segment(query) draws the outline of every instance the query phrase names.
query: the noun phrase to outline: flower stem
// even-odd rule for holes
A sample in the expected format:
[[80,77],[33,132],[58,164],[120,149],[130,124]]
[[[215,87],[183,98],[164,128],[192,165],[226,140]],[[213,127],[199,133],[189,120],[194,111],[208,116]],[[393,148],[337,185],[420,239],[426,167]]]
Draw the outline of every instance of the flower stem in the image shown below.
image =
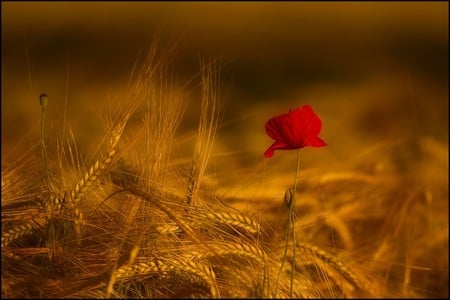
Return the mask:
[[293,290],[293,285],[294,271],[296,252],[296,243],[295,226],[294,221],[295,223],[295,198],[299,173],[300,160],[299,157],[299,149],[297,149],[297,164],[296,173],[294,181],[294,185],[291,200],[288,205],[289,207],[289,216],[288,231],[287,235],[285,248],[277,278],[275,289],[275,297],[277,297],[278,287],[280,276],[281,273],[286,260],[289,245],[289,241],[292,231],[293,245],[293,261],[290,282],[289,296],[292,298]]
[[287,235],[285,248],[279,271],[278,271],[276,284],[275,289],[275,297],[277,297],[278,287],[280,276],[282,270],[285,262],[286,261],[287,253],[289,242],[290,235],[291,231],[291,217],[289,216],[288,232]]
[[293,281],[295,268],[296,252],[296,240],[295,221],[295,217],[296,193],[299,174],[300,160],[299,149],[297,149],[297,165],[295,178],[294,182],[294,186],[292,200],[290,207],[290,217],[289,226],[292,227],[293,249],[292,267],[291,271],[290,286],[289,295],[292,299],[293,287]]

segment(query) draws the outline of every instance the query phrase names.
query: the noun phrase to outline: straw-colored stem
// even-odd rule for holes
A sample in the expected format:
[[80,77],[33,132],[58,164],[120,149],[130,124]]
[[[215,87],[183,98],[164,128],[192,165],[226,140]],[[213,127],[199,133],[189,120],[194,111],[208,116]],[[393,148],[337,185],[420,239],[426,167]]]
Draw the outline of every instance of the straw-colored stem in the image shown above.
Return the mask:
[[[299,172],[300,160],[299,149],[297,149],[297,166],[295,178],[294,183],[294,187],[291,205],[290,206],[290,218],[289,225],[292,229],[293,247],[293,258],[295,262],[296,254],[296,243],[295,226],[295,222],[294,217],[295,219],[296,194]],[[293,266],[291,272],[290,285],[289,296],[292,297],[293,287],[293,281],[295,268]]]
[[42,114],[40,127],[41,131],[41,149],[44,166],[44,171],[45,179],[49,188],[51,187],[50,175],[49,170],[47,153],[45,141],[45,110],[48,104],[48,97],[45,93],[40,95],[41,114],[41,116]]
[[193,229],[185,222],[180,218],[169,208],[160,201],[148,193],[139,189],[135,187],[131,187],[123,191],[128,191],[133,194],[153,204],[162,211],[174,221],[193,241],[201,245],[203,245],[217,257],[219,256],[212,247],[199,239],[196,235]]
[[275,289],[275,295],[273,296],[277,297],[279,281],[280,281],[280,276],[286,260],[288,248],[289,243],[289,239],[291,231],[291,227],[289,223],[288,227],[288,231],[286,239],[286,243],[284,252],[279,270],[277,275],[277,279]]
[[[279,282],[281,273],[285,263],[287,256],[288,249],[289,245],[289,241],[292,231],[293,245],[293,256],[295,261],[296,251],[296,239],[294,223],[295,223],[295,196],[296,192],[299,173],[300,160],[299,157],[299,149],[297,149],[297,162],[296,175],[295,175],[293,191],[287,202],[289,209],[289,217],[288,230],[284,252],[281,263],[280,268],[278,272],[276,284],[275,289],[275,296],[277,296]],[[293,291],[294,268],[292,266],[290,281],[289,296],[292,297]]]

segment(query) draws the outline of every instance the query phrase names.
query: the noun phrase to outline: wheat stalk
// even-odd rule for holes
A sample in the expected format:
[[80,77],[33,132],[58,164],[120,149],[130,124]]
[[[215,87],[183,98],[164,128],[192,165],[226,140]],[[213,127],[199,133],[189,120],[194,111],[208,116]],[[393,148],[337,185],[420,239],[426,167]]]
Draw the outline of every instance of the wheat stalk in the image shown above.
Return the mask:
[[209,63],[201,62],[201,72],[202,78],[201,82],[202,94],[200,119],[198,129],[197,141],[195,147],[193,159],[190,172],[188,176],[187,199],[187,205],[191,204],[195,205],[197,200],[197,195],[203,179],[214,141],[215,135],[219,125],[221,112],[218,92],[220,80],[217,70],[221,68],[221,62],[215,62]]
[[201,245],[203,245],[213,253],[214,253],[214,249],[211,249],[209,245],[199,239],[196,235],[191,226],[180,218],[169,208],[154,196],[135,187],[129,187],[128,191],[137,196],[153,204],[171,218],[193,241]]
[[96,160],[96,161],[85,174],[82,178],[81,177],[75,186],[69,194],[67,201],[75,205],[80,201],[83,195],[87,190],[88,188],[92,186],[106,168],[109,167],[117,153],[118,153],[117,146],[126,124],[129,118],[129,114],[123,118],[123,119],[116,127],[113,131],[110,142],[110,149],[106,156],[103,160]]
[[77,204],[92,185],[99,179],[102,174],[112,163],[118,152],[117,145],[121,137],[132,111],[131,110],[123,116],[121,121],[113,128],[110,140],[109,149],[105,158],[103,159],[97,159],[93,165],[89,169],[78,181],[63,202],[58,204],[59,208],[62,209],[63,214],[68,214],[73,216],[75,224],[74,229],[78,244],[80,243],[81,233],[81,227],[84,223],[82,211],[78,208]]

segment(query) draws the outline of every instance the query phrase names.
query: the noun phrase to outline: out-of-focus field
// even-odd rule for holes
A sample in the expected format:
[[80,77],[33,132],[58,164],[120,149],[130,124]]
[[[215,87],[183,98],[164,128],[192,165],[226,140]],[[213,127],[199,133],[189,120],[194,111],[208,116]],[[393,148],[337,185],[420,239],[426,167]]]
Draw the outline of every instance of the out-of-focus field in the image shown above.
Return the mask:
[[298,225],[304,235],[299,238],[339,254],[359,274],[365,274],[373,285],[375,296],[424,297],[448,297],[448,2],[374,3],[275,3],[124,3],[54,3],[2,2],[2,168],[9,168],[30,146],[39,142],[41,112],[38,97],[44,91],[50,96],[46,118],[48,136],[57,130],[64,118],[73,130],[79,153],[83,157],[92,152],[103,132],[104,122],[98,117],[110,102],[123,105],[129,91],[129,79],[135,63],[137,70],[156,36],[162,55],[166,54],[173,59],[167,64],[176,84],[185,86],[185,112],[176,136],[174,151],[176,157],[191,157],[200,108],[198,76],[200,58],[222,58],[225,64],[221,72],[221,93],[226,101],[222,119],[208,166],[205,179],[219,198],[236,208],[256,216],[270,236],[284,232],[287,213],[283,203],[284,190],[293,184],[295,169],[295,151],[278,151],[272,159],[265,159],[262,154],[272,142],[263,129],[269,118],[301,105],[310,104],[322,119],[323,127],[320,137],[329,145],[325,148],[301,150],[300,187],[298,191]]

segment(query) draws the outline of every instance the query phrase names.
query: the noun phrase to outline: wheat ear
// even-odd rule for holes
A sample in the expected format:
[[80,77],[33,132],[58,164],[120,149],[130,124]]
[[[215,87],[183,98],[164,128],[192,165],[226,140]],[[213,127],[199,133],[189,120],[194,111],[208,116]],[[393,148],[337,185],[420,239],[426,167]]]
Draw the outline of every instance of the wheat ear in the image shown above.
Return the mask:
[[195,276],[195,277],[200,278],[204,282],[206,287],[209,288],[210,293],[212,298],[218,297],[218,291],[216,285],[215,279],[216,279],[214,271],[208,266],[191,260],[190,259],[186,260],[180,260],[176,259],[178,260],[173,260],[169,263],[172,267],[174,271],[178,272],[182,271]]
[[84,223],[83,219],[83,215],[81,211],[77,206],[78,203],[86,192],[99,178],[106,169],[110,166],[118,152],[117,145],[123,132],[131,113],[127,113],[114,129],[111,136],[109,150],[105,158],[103,159],[97,159],[95,163],[91,166],[87,172],[76,184],[69,194],[63,206],[62,205],[63,212],[72,214],[75,220],[75,224],[74,228],[78,244],[80,241],[81,231],[81,227]]
[[[263,265],[265,265],[267,261],[267,257],[265,252],[260,248],[253,245],[242,243],[225,243],[218,245],[211,245],[214,249],[217,254],[221,256],[235,255],[251,259]],[[206,255],[203,253],[198,252],[194,252],[194,256],[200,259],[210,257],[210,255]]]
[[[223,212],[221,213],[206,213],[201,219],[197,219],[189,222],[189,226],[196,228],[204,226],[205,224],[209,224],[213,221],[220,224],[225,225],[236,227],[241,229],[251,234],[256,234],[260,233],[261,228],[259,224],[255,221],[243,215],[234,213]],[[156,231],[161,234],[169,234],[179,232],[180,228],[175,224],[166,224],[157,227]]]
[[201,103],[201,111],[198,129],[198,132],[191,169],[188,177],[187,200],[187,205],[196,204],[198,194],[206,169],[207,163],[211,153],[215,137],[220,121],[221,107],[220,98],[218,92],[220,85],[220,74],[221,62],[214,62],[208,63],[201,61],[201,90],[202,94]]
[[202,241],[198,238],[190,225],[182,220],[177,215],[172,212],[172,210],[165,205],[160,201],[148,193],[141,190],[135,187],[131,187],[126,190],[139,197],[155,205],[159,209],[169,216],[193,241],[199,244],[203,245],[214,254],[217,255],[213,249],[209,245]]
[[163,224],[165,225],[157,226],[156,228],[156,232],[159,232],[157,233],[165,235],[172,234],[176,234],[180,232],[181,230],[181,229],[178,225],[174,224]]
[[161,275],[168,272],[185,273],[192,275],[197,278],[200,278],[205,285],[209,290],[212,297],[217,297],[218,293],[215,283],[215,273],[208,266],[189,260],[178,259],[174,260],[155,260],[144,262],[140,262],[133,265],[127,265],[120,268],[115,272],[116,280],[125,280],[139,276],[146,276],[150,274],[156,274]]
[[106,168],[109,167],[117,153],[118,153],[117,146],[126,124],[128,117],[126,117],[119,124],[115,129],[112,134],[110,142],[110,149],[106,156],[106,158],[102,160],[98,160],[93,164],[85,175],[77,182],[75,186],[72,190],[69,195],[68,202],[76,205],[81,199],[83,195],[87,190],[91,186],[92,186]]
[[39,216],[36,216],[30,220],[29,221],[22,224],[17,225],[3,232],[2,233],[2,242],[1,246],[2,248],[7,246],[13,241],[22,236],[30,233],[33,231],[43,227],[46,223],[47,222],[47,218]]
[[331,266],[336,270],[350,283],[358,290],[362,290],[363,288],[361,283],[357,276],[352,271],[333,255],[321,249],[316,246],[302,242],[297,243],[299,248],[304,250],[318,257],[322,261]]
[[37,214],[31,216],[28,220],[24,221],[20,224],[13,227],[2,232],[2,242],[1,246],[2,248],[7,246],[13,241],[19,238],[24,235],[28,234],[35,230],[39,229],[46,225],[49,219],[49,213],[50,207],[48,201],[43,202],[41,198],[38,198],[36,202],[39,208]]
[[170,271],[170,268],[162,262],[158,260],[152,260],[154,261],[141,262],[131,265],[125,265],[120,268],[116,270],[115,275],[117,280],[123,280],[131,278],[137,276],[145,276],[149,274],[166,272]]
[[206,219],[213,220],[220,223],[236,227],[244,230],[252,234],[256,234],[260,233],[261,228],[259,224],[255,221],[251,219],[246,216],[240,214],[227,212],[220,213],[207,213],[205,216]]

